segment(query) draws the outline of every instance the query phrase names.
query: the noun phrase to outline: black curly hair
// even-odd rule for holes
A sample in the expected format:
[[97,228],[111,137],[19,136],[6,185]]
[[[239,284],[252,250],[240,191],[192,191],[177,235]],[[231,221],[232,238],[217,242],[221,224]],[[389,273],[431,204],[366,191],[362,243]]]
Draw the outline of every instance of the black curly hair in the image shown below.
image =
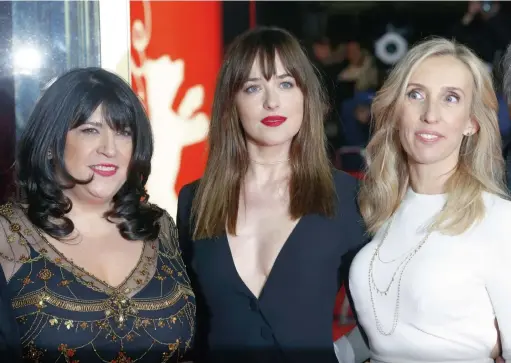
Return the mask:
[[119,219],[118,227],[121,235],[127,240],[151,240],[157,237],[160,229],[159,220],[163,214],[163,210],[149,203],[145,187],[151,168],[153,145],[151,126],[142,104],[129,85],[118,76],[100,68],[78,68],[70,71],[61,76],[46,89],[32,111],[19,143],[17,153],[17,180],[20,190],[21,202],[28,205],[27,216],[34,225],[57,240],[68,236],[74,231],[74,224],[66,215],[72,208],[72,201],[64,195],[63,189],[73,188],[76,184],[88,184],[91,180],[79,180],[70,175],[64,163],[64,151],[68,131],[82,125],[100,105],[105,119],[109,126],[116,131],[128,128],[132,131],[133,150],[126,181],[113,198],[113,208],[105,213],[107,220]]

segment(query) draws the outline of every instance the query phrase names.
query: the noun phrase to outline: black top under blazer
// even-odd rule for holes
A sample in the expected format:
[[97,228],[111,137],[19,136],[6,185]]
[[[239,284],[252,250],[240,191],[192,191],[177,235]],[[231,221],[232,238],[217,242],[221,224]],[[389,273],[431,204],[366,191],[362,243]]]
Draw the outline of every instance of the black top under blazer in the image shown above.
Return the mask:
[[259,298],[255,297],[240,278],[236,270],[225,233],[215,238],[192,241],[193,224],[190,220],[191,204],[198,182],[184,186],[179,195],[177,223],[184,262],[187,266],[197,300],[197,332],[195,342],[196,362],[266,362],[307,362],[322,363],[337,362],[334,351],[332,327],[335,298],[342,282],[347,276],[350,261],[365,241],[365,231],[356,201],[358,181],[344,172],[334,171],[334,179],[337,196],[335,217],[329,218],[314,213],[303,216],[281,249]]

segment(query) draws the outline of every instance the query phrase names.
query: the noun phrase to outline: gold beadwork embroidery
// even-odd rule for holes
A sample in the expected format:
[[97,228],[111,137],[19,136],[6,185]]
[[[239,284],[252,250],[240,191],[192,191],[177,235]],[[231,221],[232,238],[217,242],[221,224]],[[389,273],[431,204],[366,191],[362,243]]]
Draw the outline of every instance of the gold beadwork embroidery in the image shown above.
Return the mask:
[[34,363],[38,363],[41,362],[44,355],[44,351],[36,347],[33,342],[29,342],[31,343],[26,347],[25,352],[23,355],[23,360],[28,360]]
[[[31,362],[42,362],[47,350],[38,348],[40,334],[45,335],[42,341],[48,342],[46,334],[62,334],[63,340],[68,335],[79,331],[91,334],[92,340],[80,342],[80,346],[72,346],[64,341],[53,347],[42,345],[53,352],[60,352],[66,363],[78,362],[80,353],[85,347],[95,352],[101,361],[107,361],[96,349],[96,339],[106,339],[119,345],[119,351],[114,359],[108,358],[108,362],[122,363],[137,361],[154,349],[158,349],[162,362],[167,362],[172,357],[180,357],[191,347],[191,340],[194,334],[195,304],[184,264],[177,249],[177,232],[172,221],[163,219],[159,240],[147,242],[139,262],[123,284],[117,288],[110,286],[72,263],[52,247],[37,230],[29,228],[30,224],[21,213],[10,205],[0,206],[0,214],[7,219],[6,231],[7,242],[24,248],[23,252],[11,257],[0,252],[0,258],[21,265],[10,279],[9,285],[14,284],[19,291],[14,291],[12,303],[23,335],[24,357]],[[148,347],[134,356],[123,348],[127,342],[148,338]],[[82,299],[84,287],[106,295],[105,299],[87,300]],[[103,312],[99,320],[82,321],[76,319],[76,313],[96,313]],[[137,298],[137,293],[149,285],[156,295],[146,298]],[[176,337],[175,332],[181,331],[176,324],[181,324],[184,335]],[[128,330],[116,332],[115,328],[122,328],[129,325]],[[73,293],[78,286],[83,290],[78,294]],[[176,310],[165,310],[177,305],[181,306]],[[168,333],[152,333],[166,329]],[[168,337],[170,341],[162,341],[160,337]],[[50,315],[60,310],[63,314]],[[147,317],[145,312],[156,312]]]
[[50,280],[53,275],[52,273],[49,269],[45,268],[45,269],[40,270],[38,274],[37,275],[41,280],[45,281]]
[[16,223],[14,223],[10,225],[10,229],[11,231],[16,233],[20,231],[21,229],[20,225]]
[[6,218],[10,218],[12,215],[13,214],[12,203],[11,204],[10,202],[3,205],[0,205],[0,215],[2,215],[6,217]]
[[57,286],[64,287],[68,286],[72,281],[70,280],[61,280],[57,285]]
[[[135,329],[151,327],[162,329],[169,327],[171,322],[184,321],[190,323],[191,333],[188,339],[184,340],[177,338],[174,342],[166,343],[153,337],[153,343],[150,348],[154,347],[155,342],[170,349],[167,353],[169,357],[173,356],[177,352],[183,352],[191,348],[191,338],[193,335],[193,322],[195,314],[195,304],[187,304],[173,315],[164,319],[135,319],[133,325]],[[37,312],[24,316],[18,317],[18,320],[26,319],[29,316],[35,316],[34,321],[48,321],[51,328],[58,330],[62,327],[63,328],[70,331],[75,331],[79,328],[86,329],[89,325],[92,329],[93,325],[97,330],[91,330],[94,334],[95,338],[87,344],[92,344],[101,335],[98,335],[99,331],[103,331],[107,332],[107,338],[113,342],[126,340],[127,342],[132,341],[141,334],[135,334],[130,333],[123,337],[115,333],[110,327],[107,320],[92,322],[67,320],[61,321],[57,318],[41,312]],[[43,354],[43,350],[37,348],[34,343],[34,338],[25,345],[26,356],[38,357],[41,358]],[[61,343],[58,347],[59,352],[74,350],[77,347],[71,347],[67,344]],[[61,347],[67,349],[62,351]],[[162,357],[165,358],[165,352]]]
[[[111,308],[111,303],[109,300],[99,301],[77,301],[68,299],[57,295],[45,288],[39,290],[25,295],[21,297],[12,299],[12,305],[14,309],[19,309],[31,305],[36,305],[42,300],[54,306],[68,311],[85,312],[97,312],[106,311]],[[192,289],[176,284],[174,290],[164,297],[156,299],[131,299],[131,303],[136,310],[155,311],[164,309],[174,305],[180,299],[185,296],[194,296]]]

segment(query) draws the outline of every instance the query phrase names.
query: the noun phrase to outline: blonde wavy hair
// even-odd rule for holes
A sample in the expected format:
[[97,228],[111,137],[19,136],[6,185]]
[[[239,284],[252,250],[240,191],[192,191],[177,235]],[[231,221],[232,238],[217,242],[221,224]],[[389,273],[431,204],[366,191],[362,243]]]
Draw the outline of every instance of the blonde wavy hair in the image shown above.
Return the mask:
[[470,116],[480,125],[477,133],[463,138],[457,167],[445,185],[447,200],[443,210],[435,218],[428,228],[450,235],[456,235],[464,232],[474,223],[484,217],[485,210],[482,195],[484,191],[507,198],[507,190],[504,183],[504,162],[501,149],[501,142],[497,116],[498,104],[490,74],[483,62],[467,47],[442,38],[434,38],[422,42],[412,48],[394,68],[375,98],[372,105],[373,135],[367,148],[368,165],[365,178],[362,183],[359,198],[360,208],[369,232],[373,234],[391,217],[399,206],[409,186],[409,171],[405,152],[402,148],[396,126],[410,76],[422,61],[430,57],[437,56],[452,56],[464,63],[473,75],[474,90]]

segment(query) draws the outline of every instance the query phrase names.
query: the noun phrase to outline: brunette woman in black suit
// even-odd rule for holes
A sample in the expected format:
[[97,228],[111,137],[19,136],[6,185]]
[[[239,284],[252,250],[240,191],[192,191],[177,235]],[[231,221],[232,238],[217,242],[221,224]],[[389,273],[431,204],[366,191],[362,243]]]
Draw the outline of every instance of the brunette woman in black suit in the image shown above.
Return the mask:
[[325,148],[324,118],[327,109],[323,90],[314,69],[295,38],[286,31],[274,28],[258,28],[242,35],[230,46],[220,72],[214,101],[209,140],[209,157],[203,179],[184,187],[180,193],[177,220],[183,254],[197,299],[198,323],[196,342],[197,361],[222,362],[336,362],[332,334],[332,325],[334,302],[348,258],[364,241],[364,230],[356,203],[357,183],[354,178],[331,168]]

